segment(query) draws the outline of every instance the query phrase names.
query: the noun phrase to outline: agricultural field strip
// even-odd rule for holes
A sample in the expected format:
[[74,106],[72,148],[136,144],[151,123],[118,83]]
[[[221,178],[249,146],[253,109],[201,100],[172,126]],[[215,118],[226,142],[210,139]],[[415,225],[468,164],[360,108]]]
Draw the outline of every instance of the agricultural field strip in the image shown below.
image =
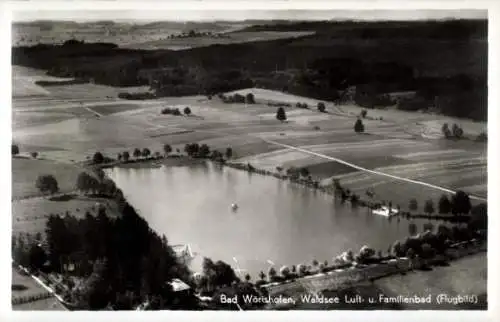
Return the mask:
[[[454,168],[458,168],[458,169],[466,167],[480,167],[485,169],[486,164],[487,161],[485,157],[478,157],[474,158],[469,158],[445,160],[437,160],[429,162],[424,162],[400,165],[396,165],[387,167],[379,167],[375,169],[378,171],[382,171],[394,175],[428,172],[432,170],[450,171]],[[368,175],[363,173],[355,173],[351,174],[347,174],[336,178],[345,182],[353,182],[365,180]]]
[[[328,159],[351,167],[358,170],[382,176],[393,178],[397,180],[408,182],[442,191],[450,193],[455,193],[455,191],[442,187],[424,182],[401,177],[377,171],[367,169],[345,161],[337,158],[318,153],[308,150],[302,148],[284,144],[270,140],[262,138],[266,142],[302,152],[307,153]],[[470,195],[469,197],[474,200],[487,201],[486,199],[475,195]]]
[[[76,108],[92,107],[97,106],[95,107],[110,105],[139,105],[137,102],[130,101],[116,100],[94,100],[90,101],[75,100],[74,102],[62,100],[60,104],[53,104],[51,101],[39,100],[35,107],[20,107],[17,103],[17,98],[13,103],[16,112],[28,112],[33,111],[33,112],[46,110]],[[141,102],[140,105],[151,105],[154,104],[153,102]],[[157,104],[160,104],[158,102],[154,102]],[[137,108],[140,109],[140,107]]]
[[470,192],[482,193],[487,191],[487,183],[485,183],[483,184],[472,185],[468,186],[460,187],[457,189],[465,191]]
[[[429,174],[413,176],[408,177],[414,179],[436,179],[437,176],[441,176],[439,180],[430,180],[438,182],[442,187],[444,184],[456,182],[457,180],[472,179],[479,179],[484,178],[484,171],[469,171],[465,174],[463,168],[462,170],[434,172],[429,172]],[[395,181],[396,180],[380,180],[380,178],[369,178],[373,180],[364,184],[349,182],[341,182],[345,185],[357,190],[364,190]],[[454,175],[458,175],[455,177],[450,177]]]
[[433,157],[440,157],[444,155],[450,155],[448,154],[457,155],[463,155],[468,152],[467,151],[460,149],[451,149],[447,150],[427,151],[411,152],[413,153],[411,153],[395,155],[393,156],[405,159],[418,160],[422,158]]

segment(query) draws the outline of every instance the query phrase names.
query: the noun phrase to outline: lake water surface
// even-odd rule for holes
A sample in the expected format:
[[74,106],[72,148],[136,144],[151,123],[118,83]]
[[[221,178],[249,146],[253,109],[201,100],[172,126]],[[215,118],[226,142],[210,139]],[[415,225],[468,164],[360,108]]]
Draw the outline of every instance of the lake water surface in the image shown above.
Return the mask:
[[[165,234],[170,244],[189,244],[194,252],[199,253],[191,268],[197,272],[203,257],[209,257],[214,260],[222,260],[234,267],[247,271],[255,278],[260,270],[267,271],[271,262],[276,266],[304,263],[310,264],[313,259],[331,262],[333,257],[349,249],[356,251],[365,244],[385,253],[390,245],[397,239],[403,239],[408,236],[408,220],[387,219],[370,213],[366,208],[353,208],[348,204],[343,205],[325,193],[274,178],[251,173],[207,163],[202,165],[179,167],[166,167],[151,169],[130,169],[118,168],[108,169],[107,173],[116,183],[128,200],[159,234]],[[421,232],[427,220],[412,220]],[[231,210],[231,203],[237,203],[240,208],[236,211]]]

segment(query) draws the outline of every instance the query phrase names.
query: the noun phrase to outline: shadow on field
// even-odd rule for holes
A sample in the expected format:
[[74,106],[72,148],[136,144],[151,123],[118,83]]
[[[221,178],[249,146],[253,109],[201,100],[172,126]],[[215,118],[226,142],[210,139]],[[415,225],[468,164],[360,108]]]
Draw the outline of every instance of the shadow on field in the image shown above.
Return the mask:
[[24,285],[20,284],[12,284],[12,291],[23,291],[28,289],[29,288]]
[[65,195],[57,196],[49,198],[50,201],[54,201],[63,202],[69,201],[74,199],[78,196],[75,194],[63,194]]

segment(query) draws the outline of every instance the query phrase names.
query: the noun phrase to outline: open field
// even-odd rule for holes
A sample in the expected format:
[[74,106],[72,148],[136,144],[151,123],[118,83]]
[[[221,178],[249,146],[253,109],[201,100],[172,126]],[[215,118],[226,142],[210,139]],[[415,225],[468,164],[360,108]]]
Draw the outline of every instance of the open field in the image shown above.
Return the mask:
[[216,33],[229,32],[243,28],[249,25],[242,22],[213,22],[200,23],[194,22],[187,23],[181,22],[156,22],[140,24],[123,22],[125,23],[105,21],[86,22],[56,21],[40,21],[31,23],[14,23],[12,27],[12,45],[32,45],[39,42],[44,43],[62,43],[67,40],[74,39],[83,40],[86,42],[117,42],[121,45],[129,45],[144,42],[145,40],[154,41],[165,37],[165,35],[175,35],[187,32],[191,30],[195,30],[199,32],[212,32]]
[[[201,96],[173,97],[144,101],[125,101],[107,97],[91,83],[48,88],[53,92],[46,96],[23,98],[14,98],[14,139],[24,151],[39,147],[44,158],[64,161],[83,160],[99,150],[111,156],[123,151],[147,147],[152,151],[161,151],[165,142],[182,151],[185,143],[204,143],[223,152],[228,147],[232,147],[236,161],[248,162],[257,167],[274,171],[278,167],[307,167],[314,178],[323,180],[326,185],[334,177],[340,179],[341,184],[362,195],[371,187],[379,198],[406,206],[411,197],[416,197],[421,205],[428,198],[439,199],[441,191],[363,172],[333,161],[298,151],[293,151],[265,140],[298,147],[343,160],[365,168],[454,189],[462,188],[471,193],[486,197],[486,179],[487,175],[486,144],[467,140],[453,141],[425,137],[425,127],[437,127],[444,122],[453,122],[451,118],[428,114],[389,110],[368,110],[369,119],[364,119],[366,134],[354,134],[353,125],[362,108],[349,105],[335,105],[326,101],[327,114],[318,112],[315,107],[319,101],[278,92],[260,89],[241,90],[240,93],[254,92],[257,104],[225,104],[217,98],[209,100]],[[18,195],[33,193],[35,179],[29,170],[14,179]],[[285,109],[289,120],[283,123],[275,119],[276,107],[267,106],[268,101],[289,102],[292,106]],[[72,189],[75,181],[75,167],[61,164],[65,179],[61,179],[61,189]],[[182,109],[188,105],[192,111],[192,116],[161,115],[161,109],[168,106]],[[466,133],[475,133],[487,127],[485,123],[459,120]],[[36,73],[31,69],[17,68],[13,72],[29,76]],[[295,102],[308,102],[310,109],[295,109]],[[32,160],[22,160],[16,167],[27,167]]]
[[74,165],[66,163],[58,163],[48,160],[13,158],[12,161],[12,171],[14,179],[12,185],[12,197],[15,199],[26,197],[37,196],[42,195],[35,186],[35,183],[39,175],[48,174],[53,174],[58,182],[60,192],[69,192],[74,190],[78,174],[84,170]]
[[197,36],[182,38],[166,38],[162,37],[159,39],[138,42],[127,44],[121,47],[128,48],[154,50],[156,49],[183,50],[191,48],[208,46],[213,45],[223,45],[249,42],[266,41],[281,39],[302,37],[313,34],[315,32],[301,31],[281,32],[277,31],[257,32],[253,32],[249,31],[245,32],[241,31],[242,32],[230,32],[221,34]]
[[[433,267],[431,271],[414,270],[402,275],[394,275],[378,279],[373,282],[363,282],[348,288],[320,291],[321,295],[327,298],[339,297],[340,303],[336,304],[307,303],[299,300],[293,309],[308,310],[332,310],[345,309],[349,310],[362,309],[409,309],[413,310],[426,309],[452,310],[457,309],[487,309],[487,280],[486,253],[478,253],[454,261],[451,265],[442,267]],[[323,287],[321,281],[325,276],[312,277],[308,280],[304,279],[286,287],[273,296],[281,294],[287,296],[301,294],[310,294],[319,290]],[[378,302],[380,294],[386,297],[397,297],[412,298],[413,296],[424,297],[431,295],[431,304],[395,303]],[[478,303],[473,305],[466,303],[461,304],[445,303],[438,304],[437,297],[441,294],[446,294],[450,298],[457,296],[473,295],[478,297]],[[355,303],[345,303],[345,296],[352,299],[357,294],[366,301]],[[366,300],[370,297],[374,299],[375,303],[371,304]]]
[[13,217],[12,226],[13,233],[28,233],[33,234],[40,233],[44,234],[46,227],[45,225],[47,217],[52,214],[64,215],[68,213],[77,218],[83,218],[87,210],[92,216],[97,214],[98,204],[106,206],[110,215],[113,215],[117,213],[116,205],[108,200],[101,198],[89,198],[81,196],[76,196],[68,200],[54,201],[44,198],[35,198],[13,201],[12,206]]
[[[15,298],[22,297],[26,297],[43,294],[48,293],[45,289],[36,283],[31,277],[26,275],[22,275],[18,270],[13,267],[12,270],[12,285],[14,286],[12,292],[12,297]],[[19,285],[21,287],[15,287]]]
[[[203,23],[191,22],[186,24],[173,22],[160,22],[144,24],[112,23],[101,24],[97,22],[80,23],[70,22],[47,22],[37,28],[33,25],[19,23],[13,24],[12,33],[12,44],[16,46],[29,46],[37,43],[52,44],[59,44],[71,39],[82,40],[86,42],[113,42],[124,48],[153,50],[158,49],[180,50],[189,48],[219,44],[228,44],[272,40],[299,37],[315,33],[310,31],[238,31],[250,25],[244,22],[223,22]],[[178,38],[171,38],[168,36],[178,36],[193,30],[201,35]]]
[[[416,271],[405,275],[393,276],[376,281],[375,284],[383,290],[386,295],[391,296],[403,295],[404,296],[411,296],[415,294],[422,296],[426,295],[430,293],[435,295],[445,293],[450,297],[467,294],[474,295],[481,297],[487,293],[487,253],[479,253],[477,254],[465,257],[453,262],[451,266],[433,268],[432,272],[422,271]],[[418,309],[418,304],[407,304],[405,308],[412,309]],[[440,309],[453,309],[453,304],[448,304]],[[467,309],[466,305],[462,305],[462,309]],[[439,307],[436,304],[432,309]],[[487,304],[482,302],[484,308]]]
[[34,296],[40,296],[40,299],[36,299],[25,303],[12,305],[12,310],[55,310],[59,311],[67,309],[53,296],[50,296],[47,290],[40,285],[30,276],[21,274],[18,269],[12,268],[12,299],[22,299]]

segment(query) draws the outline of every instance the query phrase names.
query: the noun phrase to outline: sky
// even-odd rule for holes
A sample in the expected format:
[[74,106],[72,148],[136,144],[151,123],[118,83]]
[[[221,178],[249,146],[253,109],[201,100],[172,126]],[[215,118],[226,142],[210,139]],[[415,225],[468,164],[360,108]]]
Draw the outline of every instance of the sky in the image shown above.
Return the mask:
[[14,21],[55,20],[89,21],[102,20],[127,21],[202,21],[225,20],[237,21],[249,19],[266,20],[276,19],[291,20],[339,20],[343,19],[364,20],[419,20],[428,19],[461,18],[471,19],[476,18],[487,19],[487,10],[367,10],[363,11],[359,10],[233,10],[164,10],[164,7],[159,10],[43,10],[39,7],[34,10],[13,10],[12,17]]

